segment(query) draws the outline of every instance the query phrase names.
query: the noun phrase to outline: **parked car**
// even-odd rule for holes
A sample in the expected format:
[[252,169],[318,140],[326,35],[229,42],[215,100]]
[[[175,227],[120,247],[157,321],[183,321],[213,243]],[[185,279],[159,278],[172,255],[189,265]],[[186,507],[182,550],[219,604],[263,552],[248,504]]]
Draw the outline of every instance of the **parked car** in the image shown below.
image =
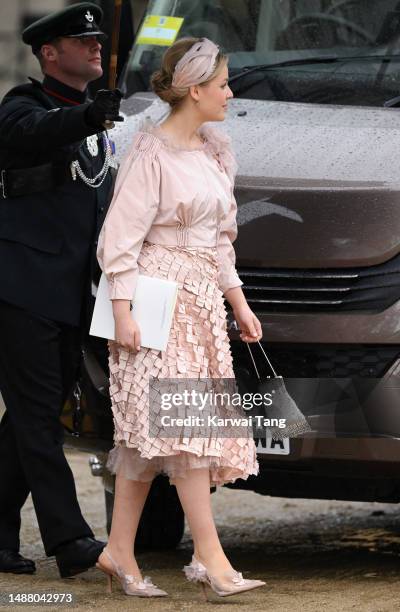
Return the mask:
[[[161,120],[169,110],[150,90],[149,77],[158,66],[170,36],[208,36],[229,53],[230,85],[235,95],[222,128],[231,135],[239,166],[235,190],[238,206],[237,267],[246,298],[263,325],[262,345],[308,417],[313,431],[305,436],[274,443],[268,438],[256,439],[261,474],[226,486],[248,489],[263,494],[290,497],[399,502],[400,496],[400,398],[398,382],[400,359],[400,183],[397,159],[400,148],[400,113],[395,107],[400,87],[400,3],[396,0],[300,0],[270,1],[155,0],[149,3],[143,24],[137,34],[123,78],[125,123],[114,131],[118,154],[122,157],[143,117]],[[64,421],[74,433],[70,441],[98,454],[91,467],[104,477],[109,518],[112,505],[112,480],[104,471],[104,457],[112,442],[112,419],[106,392],[107,378],[88,349],[82,380],[81,411],[75,407],[79,394],[66,405]],[[183,533],[183,517],[174,487],[165,486],[165,479],[158,476],[141,522],[141,546],[175,546]],[[229,330],[236,375],[244,381],[253,371],[247,348],[240,340],[229,311]]]

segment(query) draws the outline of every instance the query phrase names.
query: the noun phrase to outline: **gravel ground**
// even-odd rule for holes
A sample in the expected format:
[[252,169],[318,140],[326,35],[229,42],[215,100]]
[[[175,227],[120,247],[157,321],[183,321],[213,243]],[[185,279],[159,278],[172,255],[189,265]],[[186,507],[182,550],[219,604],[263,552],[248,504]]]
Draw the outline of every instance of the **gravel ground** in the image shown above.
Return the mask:
[[[225,610],[272,610],[282,612],[361,611],[370,612],[387,612],[400,609],[399,561],[400,545],[400,524],[397,506],[389,504],[299,500],[265,497],[249,492],[219,488],[212,497],[220,535],[225,549],[233,565],[247,577],[263,578],[267,583],[267,587],[230,598],[219,598],[211,593],[212,603],[203,603],[197,586],[185,581],[181,569],[190,559],[192,549],[190,537],[187,531],[178,549],[170,552],[140,554],[139,561],[144,573],[151,575],[155,583],[169,592],[169,598],[147,600],[125,596],[118,584],[112,595],[106,595],[103,575],[96,568],[71,579],[59,580],[54,559],[45,557],[30,498],[23,511],[22,552],[37,560],[37,572],[35,576],[0,575],[0,589],[3,594],[23,592],[72,593],[76,603],[67,606],[37,605],[34,610],[56,610],[66,606],[69,610],[89,611],[98,610],[161,610],[165,611],[208,610],[221,606]],[[92,477],[88,465],[88,455],[68,451],[67,456],[74,472],[83,512],[99,538],[106,538],[103,493],[100,479]],[[28,608],[8,604],[0,609]]]

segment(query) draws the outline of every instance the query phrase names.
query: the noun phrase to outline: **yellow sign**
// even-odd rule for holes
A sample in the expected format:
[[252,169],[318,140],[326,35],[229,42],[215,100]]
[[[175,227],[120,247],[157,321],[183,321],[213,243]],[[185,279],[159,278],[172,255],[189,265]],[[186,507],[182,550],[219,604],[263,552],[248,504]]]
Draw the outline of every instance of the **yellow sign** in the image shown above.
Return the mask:
[[152,15],[148,15],[145,20],[139,32],[136,40],[136,44],[146,44],[166,46],[172,45],[176,38],[184,20],[183,18],[166,16]]

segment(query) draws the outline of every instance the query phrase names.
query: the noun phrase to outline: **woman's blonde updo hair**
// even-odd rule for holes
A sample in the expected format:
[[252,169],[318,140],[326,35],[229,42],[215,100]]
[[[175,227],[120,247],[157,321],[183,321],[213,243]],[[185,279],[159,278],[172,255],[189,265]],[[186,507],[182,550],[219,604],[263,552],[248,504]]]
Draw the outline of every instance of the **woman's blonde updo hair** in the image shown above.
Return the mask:
[[[178,40],[163,53],[161,68],[153,73],[150,80],[152,89],[156,95],[169,104],[172,110],[176,110],[189,91],[189,87],[181,88],[172,87],[172,80],[176,64],[191,47],[202,40],[201,38],[191,37],[186,37]],[[223,64],[228,61],[228,57],[223,53],[219,51],[215,61],[215,67],[213,72],[207,80],[202,82],[200,85],[205,85],[216,76]]]

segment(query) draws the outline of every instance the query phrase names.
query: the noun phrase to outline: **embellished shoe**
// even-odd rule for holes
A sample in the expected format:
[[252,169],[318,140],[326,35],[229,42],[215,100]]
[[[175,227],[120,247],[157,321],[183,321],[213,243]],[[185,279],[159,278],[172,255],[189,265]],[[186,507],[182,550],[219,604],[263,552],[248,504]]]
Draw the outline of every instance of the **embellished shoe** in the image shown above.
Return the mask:
[[127,595],[143,597],[157,597],[166,596],[168,593],[153,584],[149,576],[145,576],[143,581],[140,580],[131,575],[124,574],[122,567],[118,566],[106,549],[102,550],[109,560],[113,568],[112,570],[111,570],[99,561],[96,563],[96,567],[105,573],[107,577],[107,592],[112,593],[112,578],[114,577],[118,578],[125,593]]
[[201,587],[203,596],[206,601],[208,600],[206,589],[207,584],[218,596],[223,597],[232,595],[257,588],[266,585],[265,581],[257,580],[244,579],[241,573],[234,570],[223,573],[230,580],[222,585],[217,579],[208,573],[206,567],[193,556],[191,562],[188,566],[184,566],[183,570],[187,579],[192,582],[198,582]]

